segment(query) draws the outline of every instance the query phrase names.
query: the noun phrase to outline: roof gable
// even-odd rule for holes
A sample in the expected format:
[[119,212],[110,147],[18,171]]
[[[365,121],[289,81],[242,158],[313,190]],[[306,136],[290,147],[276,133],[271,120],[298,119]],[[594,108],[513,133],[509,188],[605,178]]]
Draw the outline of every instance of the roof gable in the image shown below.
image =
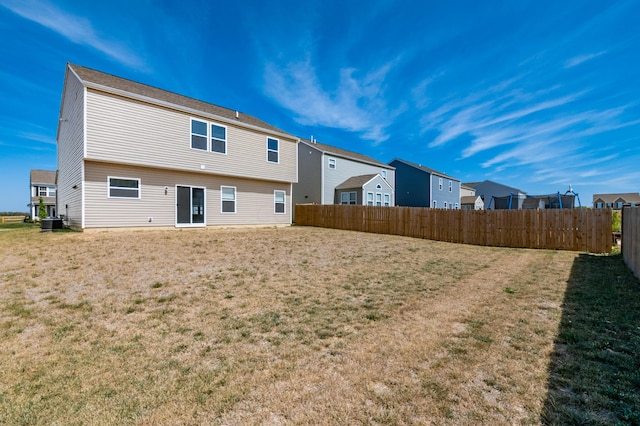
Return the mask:
[[640,193],[613,193],[611,194],[593,194],[593,203],[597,202],[599,200],[606,203],[618,202],[619,198],[623,200],[623,202],[632,203],[640,203]]
[[376,174],[368,174],[366,175],[352,176],[340,184],[335,187],[335,189],[342,189],[361,188],[370,181],[378,175]]

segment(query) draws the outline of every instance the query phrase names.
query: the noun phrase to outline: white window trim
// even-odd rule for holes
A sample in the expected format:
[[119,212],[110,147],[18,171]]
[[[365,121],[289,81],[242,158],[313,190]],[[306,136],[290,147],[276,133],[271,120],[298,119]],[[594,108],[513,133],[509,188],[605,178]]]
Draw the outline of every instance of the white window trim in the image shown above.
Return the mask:
[[383,205],[382,200],[382,193],[377,192],[375,195],[375,206],[381,206]]
[[335,158],[328,157],[328,168],[334,170],[337,168],[337,162]]
[[448,202],[444,201],[443,206],[444,209],[447,209],[448,207],[447,203]]
[[[208,152],[210,146],[209,125],[209,121],[191,117],[190,120],[189,136],[190,134],[189,141],[190,149],[201,152]],[[195,121],[205,123],[206,133],[204,136],[206,140],[207,146],[205,149],[195,148],[193,146],[193,139],[192,139],[194,135],[202,137],[204,135],[193,133],[193,122]]]
[[[282,190],[274,190],[274,214],[286,214],[286,209],[287,211],[286,204],[286,191]],[[283,212],[277,212],[276,205],[278,202],[277,203],[276,193],[280,193],[278,192],[283,193],[284,197],[282,204],[283,203],[284,204],[284,208]]]
[[449,180],[449,192],[452,192],[452,188],[453,184],[451,180]]
[[[107,197],[115,199],[141,199],[141,179],[139,178],[124,177],[116,176],[107,176]],[[138,195],[137,197],[129,197],[111,196],[111,191],[112,187],[110,184],[110,179],[119,179],[126,180],[137,181],[138,185],[137,191]],[[127,188],[117,187],[113,187],[113,188],[129,190],[133,191],[133,189]]]
[[442,191],[443,189],[443,178],[439,178],[439,190]]
[[[276,138],[270,137],[266,137],[266,161],[269,163],[275,164],[279,164],[280,155],[280,149],[279,151],[280,144],[280,140]],[[278,149],[276,150],[269,149],[269,139],[277,141],[278,147]],[[269,152],[276,152],[278,161],[270,161],[269,158]]]
[[382,178],[386,179],[387,177],[387,172],[386,170],[382,170],[381,173]]
[[390,194],[386,193],[385,193],[383,197],[383,205],[386,206],[391,206],[390,201]]
[[[372,192],[367,192],[367,196],[365,201],[365,205],[370,206],[374,206],[374,193]],[[369,204],[370,203],[372,204]]]
[[437,208],[437,202],[438,201],[434,200],[432,202],[432,208]]
[[227,126],[214,122],[209,122],[207,130],[210,131],[212,125],[224,128],[225,130],[225,135],[224,144],[225,148],[224,152],[213,151],[213,140],[222,141],[222,139],[214,138],[212,133],[212,131],[208,140],[208,151],[214,154],[223,155],[227,155],[228,149],[228,130]]
[[[178,223],[178,212],[176,207],[175,216],[175,227],[180,228],[186,228],[207,227],[207,188],[203,186],[195,186],[187,184],[175,184],[174,188],[175,198],[175,203],[177,207],[178,187],[190,188],[190,223]],[[203,223],[192,223],[193,217],[192,211],[193,205],[193,189],[202,189],[204,197],[204,219]]]
[[[237,187],[233,186],[220,185],[220,213],[223,214],[236,214],[237,212]],[[223,188],[230,188],[234,190],[234,211],[232,212],[224,212],[223,209]],[[231,200],[226,200],[229,201]]]

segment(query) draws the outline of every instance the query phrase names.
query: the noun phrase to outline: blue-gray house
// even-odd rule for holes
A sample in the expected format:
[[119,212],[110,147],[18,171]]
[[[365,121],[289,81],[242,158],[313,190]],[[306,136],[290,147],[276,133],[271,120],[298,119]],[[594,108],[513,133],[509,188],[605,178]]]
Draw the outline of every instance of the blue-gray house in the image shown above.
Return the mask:
[[388,163],[395,168],[395,175],[396,183],[395,187],[396,195],[396,206],[426,207],[448,209],[460,209],[460,180],[419,164],[396,158]]

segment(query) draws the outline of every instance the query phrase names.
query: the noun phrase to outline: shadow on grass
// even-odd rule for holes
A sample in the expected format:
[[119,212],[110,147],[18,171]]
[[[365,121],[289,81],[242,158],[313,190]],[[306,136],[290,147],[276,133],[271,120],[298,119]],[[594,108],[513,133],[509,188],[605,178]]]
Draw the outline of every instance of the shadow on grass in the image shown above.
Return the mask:
[[640,283],[626,266],[621,255],[601,256],[582,254],[574,262],[564,299],[562,319],[549,367],[548,391],[541,419],[544,424],[616,425],[621,424],[640,424]]

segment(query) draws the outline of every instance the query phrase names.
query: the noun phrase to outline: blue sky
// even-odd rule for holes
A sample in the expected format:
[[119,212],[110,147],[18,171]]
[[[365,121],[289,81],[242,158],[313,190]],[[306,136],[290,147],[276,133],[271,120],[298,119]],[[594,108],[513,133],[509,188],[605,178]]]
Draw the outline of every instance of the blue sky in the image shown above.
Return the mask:
[[27,211],[29,169],[56,169],[56,131],[66,61],[71,62],[251,114],[293,134],[366,154],[386,163],[396,157],[420,163],[467,181],[493,180],[535,194],[565,192],[571,184],[585,205],[591,205],[593,192],[640,192],[640,1],[331,1],[99,1],[0,0],[0,97],[0,211]]

